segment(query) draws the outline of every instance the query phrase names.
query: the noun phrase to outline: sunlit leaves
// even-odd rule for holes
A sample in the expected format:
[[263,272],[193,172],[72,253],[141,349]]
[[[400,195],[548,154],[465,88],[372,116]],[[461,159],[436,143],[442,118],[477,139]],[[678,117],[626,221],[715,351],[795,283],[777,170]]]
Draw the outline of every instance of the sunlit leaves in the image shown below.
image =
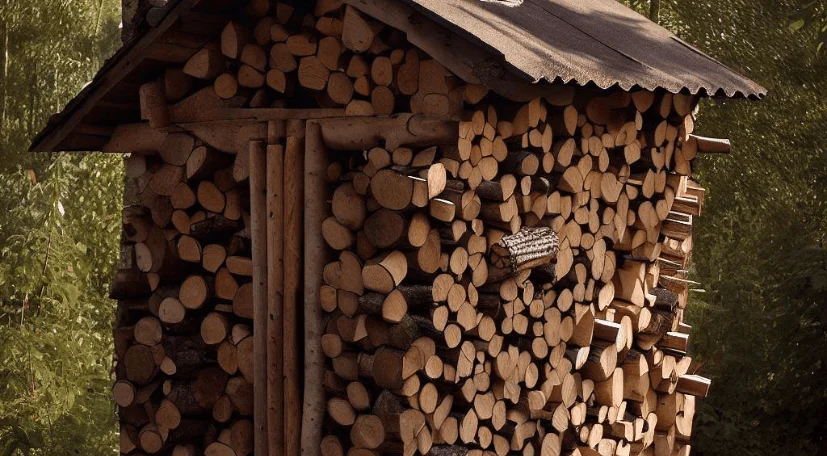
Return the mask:
[[117,442],[113,408],[109,396],[111,360],[111,322],[114,306],[106,297],[119,237],[118,214],[122,184],[120,159],[112,156],[35,154],[26,152],[31,137],[53,112],[61,108],[92,76],[102,62],[117,46],[118,0],[85,0],[73,1],[45,0],[34,2],[6,1],[0,9],[0,33],[8,35],[8,62],[8,72],[0,75],[0,155],[0,366],[0,455],[114,454]]
[[693,294],[687,321],[693,325],[693,357],[705,363],[705,373],[714,379],[710,397],[702,402],[697,419],[693,449],[707,455],[756,454],[817,454],[827,430],[820,416],[827,405],[827,336],[827,303],[824,243],[827,230],[827,142],[824,138],[827,131],[827,60],[814,55],[817,32],[805,27],[794,33],[790,31],[790,14],[804,2],[789,0],[677,0],[664,3],[660,22],[717,59],[751,77],[769,89],[769,96],[758,104],[741,101],[704,102],[697,124],[700,135],[731,138],[735,149],[731,156],[703,157],[698,164],[700,181],[708,190],[703,216],[696,221],[692,278],[702,283],[706,294]]

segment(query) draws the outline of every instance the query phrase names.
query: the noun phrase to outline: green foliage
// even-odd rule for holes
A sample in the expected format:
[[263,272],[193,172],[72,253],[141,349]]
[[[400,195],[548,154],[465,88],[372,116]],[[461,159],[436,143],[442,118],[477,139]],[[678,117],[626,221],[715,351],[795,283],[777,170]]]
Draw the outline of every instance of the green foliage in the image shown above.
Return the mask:
[[[706,293],[693,293],[688,320],[693,326],[693,356],[706,364],[704,373],[714,379],[709,399],[703,401],[696,419],[695,451],[704,455],[796,455],[823,454],[827,449],[827,421],[823,417],[827,402],[827,288],[826,238],[827,144],[823,139],[827,126],[827,61],[812,51],[823,39],[816,27],[804,27],[796,32],[789,30],[790,14],[809,3],[795,0],[674,0],[664,4],[660,22],[717,59],[746,74],[768,88],[771,94],[758,104],[742,101],[704,102],[696,127],[702,135],[731,138],[735,149],[731,156],[701,158],[698,162],[700,180],[707,190],[705,212],[696,223],[692,278],[702,283]],[[645,11],[645,1],[638,8]]]
[[5,214],[13,224],[1,225],[4,240],[0,255],[1,296],[0,315],[0,377],[4,386],[0,388],[0,417],[16,419],[16,426],[26,430],[30,440],[48,442],[46,447],[80,448],[99,450],[111,446],[113,409],[108,396],[112,349],[110,335],[113,306],[105,297],[113,259],[117,259],[118,220],[109,215],[118,212],[118,189],[122,181],[117,161],[100,155],[74,156],[66,155],[58,158],[47,168],[48,178],[33,186],[26,171],[11,176],[0,197],[4,201],[16,199],[20,202]]
[[791,21],[789,25],[790,30],[794,32],[806,27],[813,28],[818,34],[815,43],[816,51],[820,52],[827,41],[827,1],[821,0],[811,0],[799,6],[791,17]]
[[704,404],[697,424],[701,437],[695,446],[705,454],[814,454],[824,449],[827,426],[820,413],[827,405],[825,320],[822,314],[827,296],[823,287],[825,222],[827,213],[823,204],[827,179],[827,149],[822,137],[827,125],[827,98],[815,96],[827,92],[827,63],[811,53],[818,34],[803,30],[793,35],[785,26],[787,12],[796,2],[760,1],[727,1],[706,5],[686,0],[675,2],[676,19],[686,26],[685,36],[721,60],[744,70],[771,90],[770,97],[758,104],[730,102],[704,109],[699,123],[701,131],[714,136],[731,137],[737,148],[733,157],[704,158],[701,163],[701,176],[711,196],[698,233],[697,275],[710,292],[704,298],[708,306],[690,315],[698,322],[697,354],[709,363],[717,391]]
[[[812,51],[824,44],[825,2],[808,0],[673,0],[658,3],[658,21],[721,61],[743,71],[770,89],[770,96],[759,104],[740,101],[705,102],[698,123],[699,134],[732,138],[736,150],[730,157],[704,157],[698,161],[701,182],[708,190],[707,204],[697,226],[693,278],[702,283],[706,293],[693,293],[689,321],[693,326],[693,353],[714,381],[710,397],[702,402],[697,419],[696,455],[825,454],[827,426],[822,416],[827,406],[827,252],[824,244],[827,233],[827,151],[823,137],[827,127],[827,62]],[[114,454],[116,437],[114,408],[109,398],[113,304],[105,298],[117,249],[122,172],[118,158],[92,154],[59,156],[25,153],[28,141],[45,120],[79,90],[117,45],[118,0],[35,1],[0,0],[0,235],[0,455]],[[651,0],[627,0],[643,14],[651,14]]]
[[0,0],[0,158],[0,302],[0,455],[113,454],[116,450],[115,410],[109,396],[112,353],[111,326],[115,305],[106,298],[114,260],[118,259],[119,213],[123,179],[120,158],[96,154],[58,155],[26,152],[30,139],[52,113],[58,110],[84,85],[118,44],[119,2],[115,0],[37,1]]

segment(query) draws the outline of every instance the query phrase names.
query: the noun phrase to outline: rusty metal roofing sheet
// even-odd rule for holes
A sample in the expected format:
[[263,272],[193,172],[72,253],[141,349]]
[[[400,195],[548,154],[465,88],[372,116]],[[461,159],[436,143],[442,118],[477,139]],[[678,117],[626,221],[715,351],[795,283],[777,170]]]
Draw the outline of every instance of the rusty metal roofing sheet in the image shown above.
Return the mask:
[[559,81],[581,85],[593,84],[604,89],[616,86],[626,90],[638,87],[650,90],[663,89],[675,93],[687,90],[693,94],[716,96],[759,98],[766,94],[766,89],[723,65],[656,24],[614,0],[404,0],[463,36],[499,55],[518,72],[531,81]]

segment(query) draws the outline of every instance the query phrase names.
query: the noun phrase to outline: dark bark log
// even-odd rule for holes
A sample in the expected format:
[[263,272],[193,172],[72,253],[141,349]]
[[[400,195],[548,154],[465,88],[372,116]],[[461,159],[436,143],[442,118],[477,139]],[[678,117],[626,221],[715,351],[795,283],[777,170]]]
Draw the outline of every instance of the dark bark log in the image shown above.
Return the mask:
[[559,244],[557,234],[549,228],[544,227],[540,228],[524,228],[516,234],[503,237],[500,242],[491,247],[492,253],[492,264],[498,268],[510,268],[515,275],[521,271],[548,264],[556,255],[559,249]]
[[211,243],[220,241],[227,238],[241,229],[241,223],[237,220],[230,220],[220,215],[217,215],[200,222],[192,224],[190,228],[190,235],[203,243]]

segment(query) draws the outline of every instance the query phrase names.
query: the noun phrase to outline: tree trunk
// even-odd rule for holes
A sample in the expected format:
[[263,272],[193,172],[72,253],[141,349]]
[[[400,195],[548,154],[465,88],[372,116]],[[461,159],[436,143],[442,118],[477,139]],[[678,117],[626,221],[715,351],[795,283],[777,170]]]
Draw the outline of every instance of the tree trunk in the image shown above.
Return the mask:
[[[2,49],[0,49],[0,59],[2,59],[2,63],[0,65],[2,68],[2,76],[0,84],[0,128],[5,129],[6,121],[7,99],[7,94],[9,59],[8,49],[9,39],[9,25],[7,19],[4,17],[0,25],[2,36]],[[8,12],[8,0],[4,0],[4,5],[3,9]]]
[[660,0],[650,0],[649,19],[655,23],[659,23],[659,19],[661,2]]

